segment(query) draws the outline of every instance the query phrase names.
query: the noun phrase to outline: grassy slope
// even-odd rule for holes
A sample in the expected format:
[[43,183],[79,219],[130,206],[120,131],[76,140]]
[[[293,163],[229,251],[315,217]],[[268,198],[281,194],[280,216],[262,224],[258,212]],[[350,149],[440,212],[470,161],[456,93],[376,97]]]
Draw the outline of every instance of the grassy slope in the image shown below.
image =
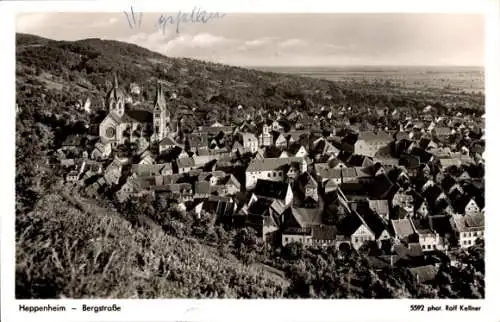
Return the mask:
[[66,297],[73,298],[149,298],[202,297],[280,297],[287,283],[272,276],[221,257],[211,248],[192,242],[181,241],[158,230],[144,228],[134,229],[126,221],[113,214],[85,214],[68,203],[59,194],[48,194],[40,200],[32,213],[17,218],[16,259],[16,275],[17,297],[52,298]]

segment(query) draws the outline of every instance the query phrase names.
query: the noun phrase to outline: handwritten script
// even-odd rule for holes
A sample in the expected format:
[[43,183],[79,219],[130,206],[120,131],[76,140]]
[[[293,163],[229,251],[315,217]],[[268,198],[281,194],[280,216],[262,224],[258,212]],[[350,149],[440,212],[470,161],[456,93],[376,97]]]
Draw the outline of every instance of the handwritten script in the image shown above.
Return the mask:
[[[211,21],[223,19],[222,18],[227,14],[218,12],[208,12],[198,7],[194,7],[191,12],[184,12],[180,11],[175,15],[171,15],[161,14],[156,20],[155,26],[165,34],[169,25],[174,26],[177,34],[180,33],[181,25],[190,23],[197,24],[205,24]],[[131,29],[140,28],[142,21],[143,13],[134,11],[132,5],[129,12],[124,11],[128,24]]]

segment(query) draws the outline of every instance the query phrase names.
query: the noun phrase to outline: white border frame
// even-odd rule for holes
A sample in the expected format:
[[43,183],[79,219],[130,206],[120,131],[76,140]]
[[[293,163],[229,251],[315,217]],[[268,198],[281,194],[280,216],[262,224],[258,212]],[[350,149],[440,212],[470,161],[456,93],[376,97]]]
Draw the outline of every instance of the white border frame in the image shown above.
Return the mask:
[[[66,300],[48,301],[42,300],[16,301],[14,297],[15,274],[14,187],[15,174],[14,169],[15,143],[13,139],[15,112],[15,14],[22,12],[74,11],[79,12],[121,12],[133,5],[138,12],[166,12],[189,11],[195,6],[202,6],[206,11],[263,13],[268,12],[298,13],[345,12],[357,13],[408,12],[486,13],[486,50],[485,79],[487,119],[486,123],[488,142],[499,137],[497,127],[491,123],[498,119],[500,104],[498,91],[500,66],[499,61],[499,3],[495,0],[416,0],[386,0],[382,1],[366,0],[332,1],[310,0],[306,1],[276,0],[228,0],[166,2],[145,0],[139,1],[123,2],[109,1],[19,1],[0,2],[0,21],[3,28],[0,40],[0,55],[3,61],[0,77],[3,103],[2,131],[3,171],[1,183],[2,198],[1,237],[1,279],[2,321],[113,321],[179,321],[265,321],[328,321],[332,320],[353,321],[372,319],[376,321],[401,320],[415,321],[426,319],[452,319],[456,321],[499,321],[500,313],[494,304],[499,297],[497,273],[499,269],[497,254],[493,246],[497,243],[499,234],[494,231],[498,226],[498,215],[492,212],[500,208],[494,194],[498,191],[496,176],[500,174],[497,168],[499,153],[488,144],[486,150],[487,161],[486,200],[487,217],[486,232],[486,300],[468,300],[300,300],[256,300],[252,301],[234,300]],[[69,310],[65,313],[22,313],[17,310],[19,304],[36,304],[78,306],[82,304],[93,305],[119,304],[123,309],[118,313],[94,313]],[[442,305],[482,305],[480,312],[408,312],[411,304]]]

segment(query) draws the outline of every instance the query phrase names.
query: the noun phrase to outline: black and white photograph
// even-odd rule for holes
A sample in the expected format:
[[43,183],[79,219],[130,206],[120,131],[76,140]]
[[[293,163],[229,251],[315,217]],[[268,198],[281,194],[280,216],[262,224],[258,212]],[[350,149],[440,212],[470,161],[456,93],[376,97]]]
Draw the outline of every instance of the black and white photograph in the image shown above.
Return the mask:
[[[477,13],[244,13],[213,11],[199,5],[183,11],[147,12],[124,4],[121,12],[22,12],[15,19],[15,299],[485,299],[485,16]],[[464,302],[470,311],[479,310],[473,301]]]

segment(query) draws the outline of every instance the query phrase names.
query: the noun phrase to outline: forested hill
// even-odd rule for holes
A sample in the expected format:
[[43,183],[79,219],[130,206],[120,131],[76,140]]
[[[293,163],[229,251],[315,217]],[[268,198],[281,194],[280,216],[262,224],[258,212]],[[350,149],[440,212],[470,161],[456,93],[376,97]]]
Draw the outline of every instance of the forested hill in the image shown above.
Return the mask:
[[[261,108],[268,110],[281,109],[294,103],[300,102],[295,107],[308,111],[321,106],[339,106],[345,104],[357,106],[420,107],[429,104],[442,105],[438,96],[429,97],[405,94],[393,95],[394,91],[388,91],[359,86],[347,83],[337,84],[330,81],[290,75],[259,71],[185,58],[171,58],[135,45],[117,41],[92,38],[76,41],[57,41],[27,34],[17,34],[16,63],[17,102],[22,109],[42,105],[47,109],[57,108],[61,112],[79,99],[91,98],[94,106],[101,106],[104,95],[111,84],[113,72],[117,73],[120,85],[128,89],[129,84],[136,83],[143,88],[142,99],[149,100],[153,98],[156,81],[161,79],[165,84],[165,88],[168,93],[176,93],[178,97],[174,104],[186,113],[195,113],[196,119],[201,120],[225,122],[240,121],[234,117],[245,115],[234,112],[238,105],[242,105],[248,113]],[[464,107],[477,108],[481,105],[481,98],[469,95],[460,99]]]
[[[98,103],[111,84],[113,72],[117,73],[120,85],[127,88],[130,83],[136,83],[144,89],[143,98],[150,101],[153,97],[156,81],[159,79],[165,83],[165,90],[169,93],[175,92],[178,97],[176,104],[187,107],[191,111],[195,108],[198,118],[205,119],[206,114],[210,112],[209,118],[230,122],[231,110],[240,105],[249,110],[262,108],[267,109],[281,109],[289,102],[303,100],[302,108],[306,109],[308,104],[330,104],[329,95],[337,102],[343,97],[343,93],[333,82],[257,71],[196,60],[181,58],[170,58],[135,45],[111,40],[89,39],[71,42],[67,41],[56,41],[25,34],[17,34],[17,67],[18,105],[23,103],[23,86],[32,84],[45,86],[47,92],[53,89],[62,90],[60,99],[53,101],[43,101],[46,107],[62,107],[59,105],[70,105],[77,99],[90,94]],[[319,91],[313,96],[312,89]]]

